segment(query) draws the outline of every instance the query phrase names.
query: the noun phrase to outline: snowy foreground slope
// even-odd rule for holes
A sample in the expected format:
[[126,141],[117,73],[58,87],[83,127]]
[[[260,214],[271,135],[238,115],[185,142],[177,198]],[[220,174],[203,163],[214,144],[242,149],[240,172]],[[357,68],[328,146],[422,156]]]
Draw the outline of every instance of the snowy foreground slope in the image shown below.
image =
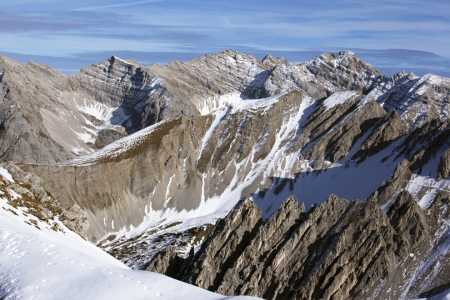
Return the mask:
[[[0,299],[155,299],[253,299],[257,299],[252,297],[225,297],[153,272],[139,271],[132,270],[108,254],[96,247],[65,227],[62,223],[58,221],[60,228],[64,228],[64,232],[52,230],[48,224],[26,213],[24,208],[19,207],[15,208],[8,203],[7,196],[3,193],[0,201]],[[0,175],[12,179],[5,169],[0,168]],[[22,197],[16,193],[11,192],[12,197]]]

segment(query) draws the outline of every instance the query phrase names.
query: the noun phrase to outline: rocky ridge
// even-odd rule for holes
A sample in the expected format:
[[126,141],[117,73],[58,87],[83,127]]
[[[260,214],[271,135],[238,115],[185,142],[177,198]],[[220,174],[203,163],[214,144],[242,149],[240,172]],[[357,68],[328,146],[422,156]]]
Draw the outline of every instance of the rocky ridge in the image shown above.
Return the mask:
[[219,54],[208,55],[183,63],[179,62],[145,67],[132,60],[125,61],[113,56],[104,62],[84,68],[75,75],[67,76],[49,68],[32,62],[23,65],[2,56],[0,65],[2,93],[2,144],[0,148],[4,162],[10,160],[31,163],[54,163],[88,153],[124,136],[161,121],[182,115],[194,116],[200,113],[206,114],[227,103],[223,96],[235,94],[247,99],[257,99],[282,94],[296,89],[315,99],[322,99],[341,91],[356,91],[377,100],[387,111],[395,109],[410,127],[422,125],[436,117],[447,118],[449,84],[447,79],[430,74],[420,78],[402,71],[389,79],[383,76],[372,66],[361,61],[352,52],[326,53],[303,63],[293,64],[281,58],[266,57],[262,62],[255,57],[228,50]]
[[[155,211],[171,208],[192,210],[218,195],[227,195],[229,189],[239,191],[235,197],[250,196],[257,191],[273,186],[271,176],[288,178],[303,170],[326,169],[343,158],[355,144],[355,137],[367,132],[376,121],[387,113],[374,101],[370,101],[357,111],[351,109],[361,100],[357,93],[343,94],[343,105],[331,106],[325,114],[320,114],[325,101],[316,101],[298,91],[293,91],[248,110],[238,109],[224,109],[217,114],[192,118],[180,117],[157,124],[134,135],[119,141],[89,156],[84,156],[56,166],[34,165],[23,165],[23,169],[35,172],[45,179],[45,187],[54,193],[65,207],[77,203],[87,210],[91,227],[88,234],[90,238],[99,237],[114,229],[112,220],[117,228],[131,224],[138,227],[148,211],[148,204]],[[233,204],[225,198],[208,202],[218,201],[231,208]],[[340,116],[342,124],[333,128]],[[317,122],[321,122],[321,128],[317,129]],[[307,109],[311,115],[305,116]],[[117,172],[123,176],[117,177]],[[327,134],[332,129],[332,134]]]

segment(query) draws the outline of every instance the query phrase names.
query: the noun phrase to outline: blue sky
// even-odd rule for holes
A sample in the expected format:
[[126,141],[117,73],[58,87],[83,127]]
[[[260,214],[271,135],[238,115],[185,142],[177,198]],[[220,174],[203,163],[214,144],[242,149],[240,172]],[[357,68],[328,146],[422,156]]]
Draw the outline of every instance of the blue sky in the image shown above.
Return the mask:
[[209,53],[219,53],[227,48],[255,55],[261,59],[267,54],[284,57],[293,62],[300,62],[324,52],[353,51],[363,60],[372,64],[384,74],[391,75],[403,69],[420,75],[431,72],[450,78],[450,1],[408,1],[398,0],[369,2],[352,0],[342,1],[317,0],[313,1],[287,1],[267,0],[233,1],[119,0],[100,1],[73,0],[2,0],[0,4],[0,53],[22,62],[33,61],[46,64],[67,73],[74,73],[82,67],[102,61],[114,54],[124,59],[133,58],[145,65],[179,60],[183,61]]

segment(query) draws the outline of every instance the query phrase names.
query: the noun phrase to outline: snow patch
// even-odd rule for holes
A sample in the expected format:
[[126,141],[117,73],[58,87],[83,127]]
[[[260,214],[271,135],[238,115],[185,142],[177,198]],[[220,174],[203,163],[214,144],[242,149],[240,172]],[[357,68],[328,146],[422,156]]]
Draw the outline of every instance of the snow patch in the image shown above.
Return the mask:
[[235,92],[217,97],[205,99],[203,103],[197,105],[197,108],[203,116],[214,112],[218,110],[222,110],[231,107],[233,112],[240,110],[257,109],[262,106],[267,106],[273,104],[277,102],[279,97],[283,96],[285,93],[266,98],[255,99],[251,99],[247,98],[240,93]]
[[358,93],[354,91],[347,91],[343,92],[338,92],[334,93],[326,99],[323,103],[323,104],[325,108],[325,112],[334,107],[335,106],[340,105],[351,100],[356,96],[358,95]]
[[11,175],[7,170],[2,167],[0,167],[0,175],[5,179],[11,182],[15,182],[14,181]]
[[59,164],[59,165],[70,166],[85,166],[90,165],[97,162],[103,158],[113,159],[128,151],[130,149],[138,145],[144,141],[146,137],[150,135],[153,131],[157,130],[159,126],[164,126],[165,123],[173,121],[173,120],[165,120],[151,126],[145,128],[135,133],[125,137],[110,144],[101,149],[89,154],[75,158]]
[[450,180],[444,179],[440,181],[436,181],[435,179],[425,176],[414,174],[411,179],[406,188],[409,193],[413,195],[421,208],[426,210],[432,203],[432,202],[440,191],[442,191],[450,193]]
[[448,289],[442,293],[431,298],[428,299],[430,300],[450,300],[450,289]]

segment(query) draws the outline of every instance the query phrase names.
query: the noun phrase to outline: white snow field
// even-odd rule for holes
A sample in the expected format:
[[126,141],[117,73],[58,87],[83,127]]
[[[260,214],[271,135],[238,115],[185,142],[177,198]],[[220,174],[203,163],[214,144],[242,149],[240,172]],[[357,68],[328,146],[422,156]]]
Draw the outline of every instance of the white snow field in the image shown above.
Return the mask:
[[[42,222],[30,215],[25,216],[21,208],[15,208],[9,205],[4,197],[0,197],[0,299],[47,299],[177,299],[189,300],[194,299],[258,299],[253,297],[238,296],[234,297],[225,297],[153,272],[132,270],[111,256],[66,228],[60,223],[64,228],[65,233],[53,231],[48,224]],[[35,226],[27,221],[32,220],[37,222]]]

